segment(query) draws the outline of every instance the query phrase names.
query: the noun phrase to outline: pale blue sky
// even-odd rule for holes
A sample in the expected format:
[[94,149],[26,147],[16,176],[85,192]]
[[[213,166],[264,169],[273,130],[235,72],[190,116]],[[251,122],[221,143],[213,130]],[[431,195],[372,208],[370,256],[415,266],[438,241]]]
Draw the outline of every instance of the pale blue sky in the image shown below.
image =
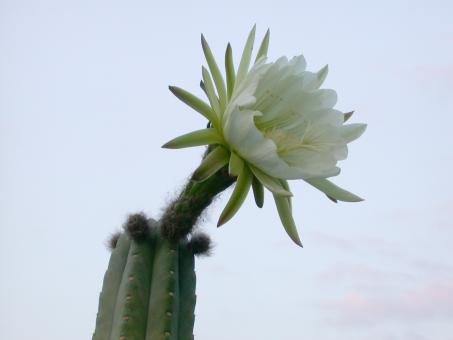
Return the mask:
[[281,226],[269,195],[263,210],[257,210],[251,196],[234,219],[218,230],[214,225],[229,193],[214,203],[200,226],[214,238],[216,246],[213,257],[198,261],[198,298],[195,334],[197,340],[254,339],[258,340],[301,339],[340,340],[453,340],[453,206],[451,176],[453,172],[453,3],[449,1],[230,1],[222,3],[199,1],[156,3],[149,1],[40,1],[0,0],[0,302],[0,332],[2,339],[68,340],[91,339],[102,280],[109,255],[103,244],[111,232],[120,227],[127,213],[142,210],[155,218],[198,163],[203,149],[164,150],[159,147],[171,138],[205,125],[202,118],[174,98],[167,88],[170,83],[202,95],[198,87],[203,60],[199,40],[202,31],[220,59],[229,40],[237,57],[252,24],[257,23],[259,38],[271,27],[270,59],[304,53],[310,70],[317,70],[328,62],[330,70],[325,86],[338,91],[338,109],[357,111],[352,121],[370,124],[364,136],[351,145],[349,158],[340,164],[343,173],[334,181],[366,198],[364,203],[335,205],[305,183],[293,182],[294,213],[305,248],[294,247]]

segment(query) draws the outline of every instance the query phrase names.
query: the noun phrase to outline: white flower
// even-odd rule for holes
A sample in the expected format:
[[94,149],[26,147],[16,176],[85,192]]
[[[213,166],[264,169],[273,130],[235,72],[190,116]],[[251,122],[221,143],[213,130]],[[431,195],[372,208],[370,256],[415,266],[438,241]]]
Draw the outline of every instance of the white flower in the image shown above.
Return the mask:
[[269,40],[269,30],[264,38],[253,66],[249,69],[255,33],[254,26],[247,40],[237,74],[234,70],[231,48],[228,44],[226,55],[226,85],[209,48],[202,36],[202,44],[211,74],[203,67],[203,88],[209,100],[209,105],[180,88],[169,87],[175,95],[210,120],[211,127],[184,135],[169,142],[164,147],[177,148],[210,144],[219,145],[205,159],[194,175],[201,182],[227,164],[231,175],[238,177],[235,189],[219,221],[219,225],[229,220],[240,207],[252,185],[257,205],[262,206],[262,185],[272,192],[283,224],[289,235],[297,244],[301,244],[291,213],[291,194],[286,180],[302,179],[322,191],[331,199],[353,202],[363,199],[338,187],[325,178],[339,175],[340,169],[336,164],[347,157],[347,144],[360,136],[366,128],[365,124],[343,124],[351,116],[334,109],[337,99],[335,91],[320,88],[327,75],[327,66],[316,73],[306,71],[306,62],[302,55],[289,59],[282,57],[274,62],[265,62]]

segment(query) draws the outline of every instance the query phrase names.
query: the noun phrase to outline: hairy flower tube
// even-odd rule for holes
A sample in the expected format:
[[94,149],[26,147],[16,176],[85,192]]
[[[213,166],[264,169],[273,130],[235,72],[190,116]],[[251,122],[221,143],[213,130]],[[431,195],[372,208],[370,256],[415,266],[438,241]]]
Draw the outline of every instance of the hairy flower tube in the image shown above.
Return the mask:
[[333,184],[327,178],[338,175],[341,169],[336,164],[347,157],[347,144],[356,139],[365,131],[366,124],[344,124],[353,112],[343,113],[333,108],[337,99],[335,90],[320,88],[328,73],[327,65],[315,74],[306,70],[306,62],[302,55],[291,58],[282,57],[273,62],[266,61],[270,34],[268,30],[258,50],[255,61],[251,64],[255,33],[255,26],[248,36],[237,72],[234,68],[231,45],[227,46],[225,58],[225,81],[206,41],[202,35],[202,46],[209,70],[203,67],[201,86],[207,97],[209,104],[179,87],[170,86],[170,90],[181,100],[207,118],[210,122],[207,128],[191,132],[169,141],[163,148],[180,148],[209,145],[211,150],[193,175],[195,180],[202,182],[228,164],[229,175],[237,177],[235,188],[219,219],[219,226],[231,219],[241,206],[252,187],[257,206],[262,208],[264,197],[264,187],[272,193],[281,221],[290,238],[298,245],[302,245],[292,216],[291,192],[287,181],[301,179],[323,192],[333,201],[359,202],[361,198]]

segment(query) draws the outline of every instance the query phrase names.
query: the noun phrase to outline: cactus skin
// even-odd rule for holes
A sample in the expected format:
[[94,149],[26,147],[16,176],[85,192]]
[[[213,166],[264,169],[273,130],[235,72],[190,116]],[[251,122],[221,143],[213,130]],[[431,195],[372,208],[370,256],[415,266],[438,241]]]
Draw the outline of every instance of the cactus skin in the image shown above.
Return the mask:
[[126,233],[122,233],[112,254],[104,279],[103,287],[100,295],[99,306],[93,340],[193,340],[194,311],[196,298],[195,293],[196,278],[194,267],[194,255],[187,245],[187,240],[182,240],[177,243],[163,239],[157,230],[153,230],[145,238],[134,240]]
[[[233,184],[236,178],[229,176],[228,168],[224,167],[205,181],[197,182],[191,177],[176,198],[165,209],[159,222],[148,220],[143,213],[130,215],[125,227],[126,232],[113,235],[109,245],[112,250],[110,261],[104,277],[103,286],[100,296],[95,331],[91,340],[193,340],[194,314],[196,299],[195,291],[196,281],[194,266],[194,256],[205,256],[210,254],[210,240],[207,235],[193,234],[193,229],[203,211],[210,205],[216,196]],[[210,146],[203,157],[211,151]]]

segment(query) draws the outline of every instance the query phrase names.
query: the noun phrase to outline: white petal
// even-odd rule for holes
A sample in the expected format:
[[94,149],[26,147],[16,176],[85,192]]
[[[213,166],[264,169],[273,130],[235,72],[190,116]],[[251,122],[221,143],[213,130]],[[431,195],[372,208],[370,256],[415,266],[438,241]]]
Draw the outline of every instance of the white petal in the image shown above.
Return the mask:
[[349,124],[342,126],[341,133],[343,137],[346,141],[348,143],[358,138],[363,134],[366,129],[367,125],[365,124],[355,123],[357,124]]
[[265,137],[257,128],[254,123],[254,117],[261,115],[259,111],[243,110],[236,109],[229,114],[223,127],[224,135],[227,142],[234,151],[249,163],[271,176],[284,179],[294,179],[310,177],[310,174],[305,174],[303,170],[288,165],[277,153],[277,146],[272,140]]
[[241,107],[249,106],[255,103],[256,99],[255,94],[258,83],[262,77],[272,64],[266,64],[264,58],[255,63],[255,64],[247,75],[237,88],[236,86],[233,92],[232,97],[225,111],[224,117],[228,116],[228,114],[238,106]]

